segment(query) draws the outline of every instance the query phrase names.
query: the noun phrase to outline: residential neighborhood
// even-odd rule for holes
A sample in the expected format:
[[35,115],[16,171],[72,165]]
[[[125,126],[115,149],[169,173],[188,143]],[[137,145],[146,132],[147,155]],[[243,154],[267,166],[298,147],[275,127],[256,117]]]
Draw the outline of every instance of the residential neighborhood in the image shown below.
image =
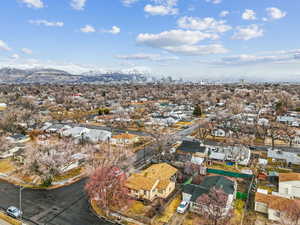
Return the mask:
[[[99,223],[174,225],[213,224],[221,225],[254,224],[285,224],[281,221],[298,221],[300,191],[299,187],[300,177],[300,149],[297,141],[300,137],[300,129],[297,123],[300,117],[300,99],[296,99],[298,86],[247,85],[236,84],[221,86],[188,84],[182,85],[129,85],[122,85],[123,91],[115,86],[65,86],[63,94],[53,85],[36,87],[32,85],[1,85],[0,98],[2,104],[0,122],[1,135],[0,158],[0,187],[4,194],[0,201],[3,211],[0,215],[1,220],[9,221],[12,215],[17,222],[27,224],[63,224],[59,215],[67,216],[64,212],[71,203],[72,192],[80,192],[81,206]],[[64,192],[70,193],[59,197],[67,202],[60,206],[60,198],[53,197],[53,206],[36,211],[34,205],[29,204],[40,198],[43,192],[52,197]],[[9,207],[14,207],[15,216],[7,211]],[[43,197],[40,204],[50,204]],[[87,219],[82,213],[82,218],[73,224]],[[119,101],[121,94],[123,101]],[[74,218],[80,215],[75,213]]]

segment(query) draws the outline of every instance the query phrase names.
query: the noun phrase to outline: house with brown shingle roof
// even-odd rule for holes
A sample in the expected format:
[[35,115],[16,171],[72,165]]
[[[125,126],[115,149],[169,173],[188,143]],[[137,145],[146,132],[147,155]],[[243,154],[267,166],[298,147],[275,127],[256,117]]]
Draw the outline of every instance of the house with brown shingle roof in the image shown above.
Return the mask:
[[178,170],[170,165],[166,163],[161,163],[159,164],[154,164],[148,168],[138,173],[132,174],[127,180],[125,185],[130,191],[130,195],[135,198],[140,199],[144,199],[152,201],[156,198],[161,198],[166,199],[175,189],[176,182],[176,178]]
[[300,173],[280,173],[279,176],[279,194],[285,196],[289,198],[292,197],[300,198]]
[[296,204],[300,204],[299,200],[295,200],[276,195],[274,195],[262,193],[257,192],[255,195],[255,211],[262,213],[267,214],[269,220],[278,221],[280,221],[281,217],[281,214],[285,212],[283,211],[290,205],[294,202]]

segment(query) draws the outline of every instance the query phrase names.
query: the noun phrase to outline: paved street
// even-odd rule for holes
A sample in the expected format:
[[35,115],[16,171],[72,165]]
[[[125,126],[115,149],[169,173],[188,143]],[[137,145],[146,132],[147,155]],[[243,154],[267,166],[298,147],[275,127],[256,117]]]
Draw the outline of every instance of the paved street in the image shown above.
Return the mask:
[[[44,225],[107,225],[112,224],[105,221],[99,220],[89,209],[89,204],[84,192],[84,185],[86,180],[82,180],[70,186],[50,191],[42,190],[38,190],[24,189],[22,193],[22,207],[24,214],[24,218],[31,220],[37,224]],[[13,185],[0,181],[0,205],[2,208],[6,208],[11,205],[18,206],[19,189]]]

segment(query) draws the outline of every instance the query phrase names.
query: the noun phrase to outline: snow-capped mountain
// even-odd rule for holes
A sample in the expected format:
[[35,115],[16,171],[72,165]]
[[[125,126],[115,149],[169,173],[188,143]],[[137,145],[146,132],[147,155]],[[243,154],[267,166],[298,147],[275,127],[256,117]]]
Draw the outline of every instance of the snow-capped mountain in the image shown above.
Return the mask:
[[129,82],[145,82],[149,79],[149,75],[141,73],[138,71],[130,70],[132,71],[110,71],[108,72],[99,70],[91,71],[79,74],[72,74],[63,70],[48,68],[23,69],[19,69],[7,67],[0,69],[0,83],[92,83]]

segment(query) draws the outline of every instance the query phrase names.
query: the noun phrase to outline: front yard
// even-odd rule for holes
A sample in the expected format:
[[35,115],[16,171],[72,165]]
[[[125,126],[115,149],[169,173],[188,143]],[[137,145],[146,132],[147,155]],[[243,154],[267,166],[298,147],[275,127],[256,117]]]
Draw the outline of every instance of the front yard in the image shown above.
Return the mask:
[[168,223],[172,217],[176,212],[176,210],[179,205],[181,201],[181,196],[182,195],[178,194],[165,209],[162,214],[156,217],[154,221],[154,224],[157,225],[162,225]]
[[7,174],[13,172],[16,168],[13,162],[12,162],[11,158],[6,158],[8,159],[1,159],[0,162],[0,173]]

